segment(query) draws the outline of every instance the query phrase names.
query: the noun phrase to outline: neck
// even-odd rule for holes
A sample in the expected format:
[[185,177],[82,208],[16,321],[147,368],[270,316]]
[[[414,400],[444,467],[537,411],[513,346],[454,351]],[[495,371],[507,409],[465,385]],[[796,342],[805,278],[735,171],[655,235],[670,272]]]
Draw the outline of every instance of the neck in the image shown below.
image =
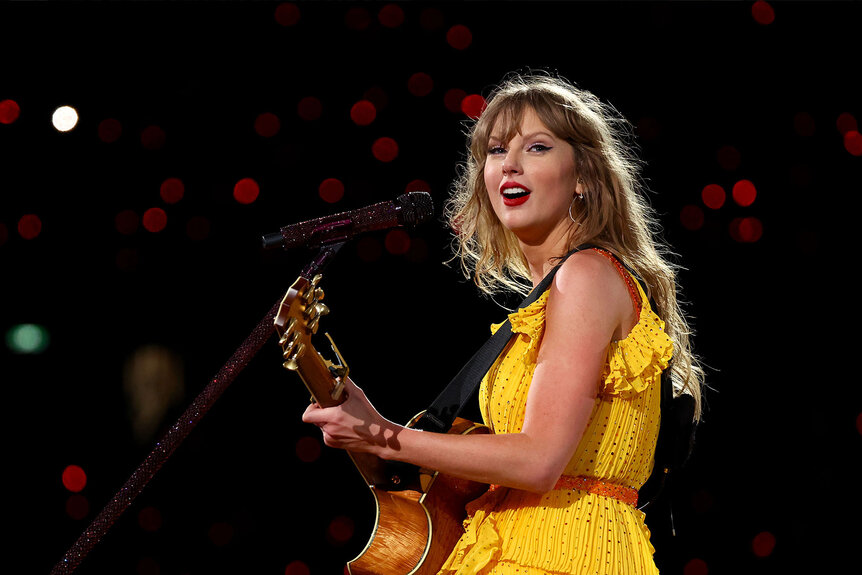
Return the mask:
[[551,259],[563,255],[568,251],[569,235],[565,230],[559,229],[540,242],[534,242],[528,243],[519,239],[520,248],[526,260],[534,287],[539,284],[555,264]]

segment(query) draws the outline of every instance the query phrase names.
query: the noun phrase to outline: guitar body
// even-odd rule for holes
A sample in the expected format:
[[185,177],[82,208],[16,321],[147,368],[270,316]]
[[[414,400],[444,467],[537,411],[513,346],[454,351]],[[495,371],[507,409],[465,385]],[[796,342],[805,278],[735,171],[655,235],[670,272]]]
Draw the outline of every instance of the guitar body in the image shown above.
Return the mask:
[[[376,519],[372,535],[363,551],[346,565],[345,572],[351,575],[434,575],[447,558],[463,532],[466,504],[482,495],[488,488],[487,484],[458,479],[437,472],[403,464],[392,464],[370,454],[347,452],[371,491],[376,507]],[[348,373],[348,367],[330,338],[338,363],[325,359],[314,347],[311,337],[317,330],[320,318],[328,313],[328,308],[319,301],[323,299],[319,275],[311,279],[300,276],[287,292],[275,320],[275,325],[283,351],[284,367],[298,374],[316,403],[324,407],[339,405],[346,399],[343,383]],[[489,433],[489,428],[463,419],[456,419],[449,432],[456,434]],[[413,425],[421,417],[420,413],[407,426]]]
[[[463,533],[463,521],[466,516],[465,505],[482,495],[489,488],[486,484],[455,478],[441,473],[421,471],[421,480],[418,489],[388,490],[369,485],[376,507],[376,519],[372,534],[364,550],[346,566],[346,573],[353,575],[432,575],[437,573]],[[459,418],[448,432],[461,434],[490,432],[487,428]]]

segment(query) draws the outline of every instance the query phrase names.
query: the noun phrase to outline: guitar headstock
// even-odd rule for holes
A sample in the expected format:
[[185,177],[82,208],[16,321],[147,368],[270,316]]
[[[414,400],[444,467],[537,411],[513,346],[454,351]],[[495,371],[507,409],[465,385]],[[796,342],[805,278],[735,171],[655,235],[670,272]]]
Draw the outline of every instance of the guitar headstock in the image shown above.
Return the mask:
[[322,276],[318,274],[311,281],[301,275],[288,290],[282,301],[274,323],[282,349],[285,368],[299,373],[311,392],[314,400],[324,405],[340,401],[343,382],[350,371],[330,336],[325,333],[337,358],[338,364],[324,358],[314,349],[311,336],[317,333],[321,317],[329,313],[329,309],[322,301],[325,293],[319,286]]

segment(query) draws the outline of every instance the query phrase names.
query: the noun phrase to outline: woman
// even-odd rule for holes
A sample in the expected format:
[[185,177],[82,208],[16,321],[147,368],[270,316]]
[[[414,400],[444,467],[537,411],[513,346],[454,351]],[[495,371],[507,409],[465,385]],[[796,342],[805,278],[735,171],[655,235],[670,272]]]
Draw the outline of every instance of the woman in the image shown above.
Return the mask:
[[[693,394],[699,415],[701,372],[689,348],[687,324],[677,304],[674,272],[654,243],[651,214],[639,191],[636,161],[623,145],[624,122],[592,95],[556,77],[512,76],[490,96],[487,108],[471,129],[468,161],[446,212],[457,235],[457,252],[466,273],[488,295],[502,289],[526,292],[562,261],[549,289],[535,302],[509,316],[514,338],[483,380],[479,395],[483,418],[494,434],[453,435],[421,432],[389,422],[376,411],[359,388],[349,382],[349,399],[341,406],[323,409],[312,404],[302,418],[321,427],[327,446],[363,451],[493,485],[489,492],[470,505],[464,533],[440,573],[476,574],[613,573],[657,573],[643,513],[636,509],[637,490],[651,473],[660,419],[660,374],[674,355],[673,374],[676,391]],[[564,256],[585,243],[603,248],[586,249]],[[624,265],[644,280],[643,289]]]

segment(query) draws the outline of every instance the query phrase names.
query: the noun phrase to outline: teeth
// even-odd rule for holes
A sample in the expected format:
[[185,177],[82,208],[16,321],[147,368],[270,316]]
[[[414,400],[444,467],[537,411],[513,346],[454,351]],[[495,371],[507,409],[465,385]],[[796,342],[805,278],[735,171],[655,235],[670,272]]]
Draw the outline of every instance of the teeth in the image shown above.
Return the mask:
[[503,194],[507,196],[517,196],[524,195],[530,193],[523,188],[514,187],[508,188],[503,190]]

